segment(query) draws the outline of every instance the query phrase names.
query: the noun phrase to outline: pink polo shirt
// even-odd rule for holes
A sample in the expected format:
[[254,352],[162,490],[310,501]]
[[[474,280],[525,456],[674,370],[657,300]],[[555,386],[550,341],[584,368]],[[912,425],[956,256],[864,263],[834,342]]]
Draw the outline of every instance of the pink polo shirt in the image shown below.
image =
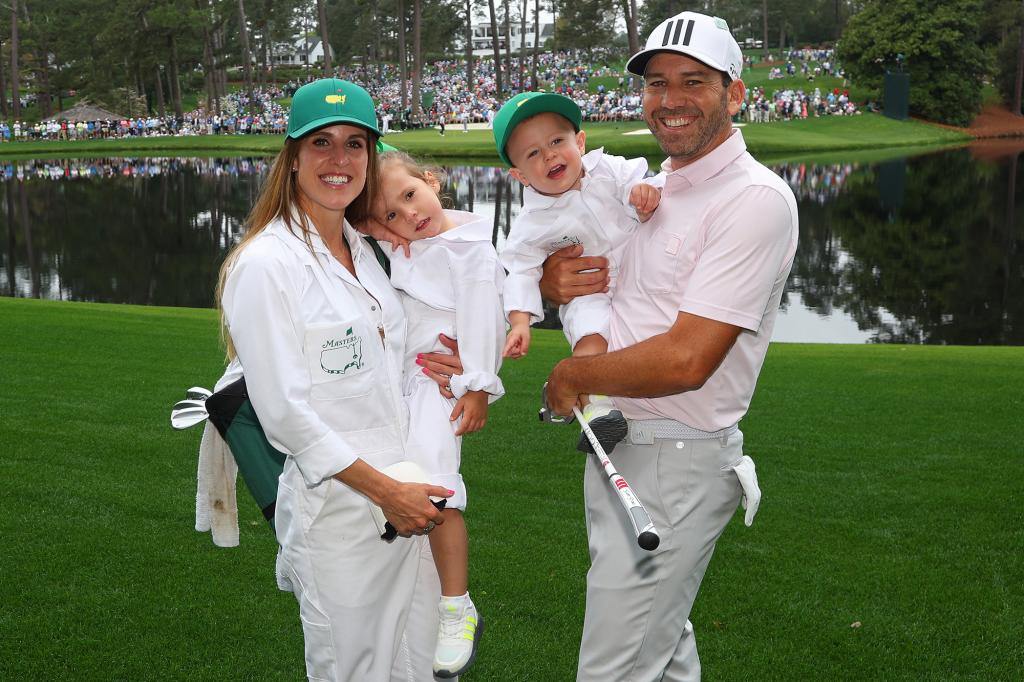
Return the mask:
[[725,358],[701,389],[658,398],[614,398],[627,419],[672,419],[701,430],[714,431],[734,425],[746,414],[771,336],[784,286],[792,265],[798,239],[798,215],[794,196],[787,183],[748,154],[741,132],[735,129],[726,141],[703,158],[674,172],[667,161],[662,164],[665,182],[660,205],[652,220],[642,225],[622,253],[618,284],[612,300],[609,351],[619,350],[669,330],[680,311],[734,325],[743,329]]

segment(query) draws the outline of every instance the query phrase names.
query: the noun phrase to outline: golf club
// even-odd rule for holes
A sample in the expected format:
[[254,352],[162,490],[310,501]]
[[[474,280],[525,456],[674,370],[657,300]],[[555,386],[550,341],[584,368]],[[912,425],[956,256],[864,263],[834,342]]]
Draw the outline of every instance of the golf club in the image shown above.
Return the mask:
[[196,387],[192,387],[186,390],[186,399],[200,401],[204,401],[212,395],[212,392],[207,389],[198,386]]
[[183,430],[191,427],[204,421],[208,418],[208,414],[205,404],[205,400],[189,400],[188,399],[177,402],[172,409],[171,416],[171,422],[172,428],[179,430]]
[[609,459],[598,439],[591,429],[588,422],[578,408],[574,406],[573,411],[583,430],[591,444],[596,455],[628,516],[636,534],[638,544],[643,550],[652,551],[657,548],[660,543],[660,537],[647,511],[633,492],[627,481],[619,474]]

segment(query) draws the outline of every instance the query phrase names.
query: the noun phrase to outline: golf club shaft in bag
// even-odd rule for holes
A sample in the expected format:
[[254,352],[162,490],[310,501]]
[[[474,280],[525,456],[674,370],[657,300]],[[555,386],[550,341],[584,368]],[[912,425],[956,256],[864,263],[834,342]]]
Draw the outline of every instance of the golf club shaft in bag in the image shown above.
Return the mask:
[[617,471],[605,452],[598,439],[590,427],[588,422],[578,408],[574,406],[573,411],[582,428],[593,448],[594,453],[608,478],[633,527],[640,547],[648,551],[652,551],[657,548],[660,543],[660,537],[647,511],[634,493],[628,483]]

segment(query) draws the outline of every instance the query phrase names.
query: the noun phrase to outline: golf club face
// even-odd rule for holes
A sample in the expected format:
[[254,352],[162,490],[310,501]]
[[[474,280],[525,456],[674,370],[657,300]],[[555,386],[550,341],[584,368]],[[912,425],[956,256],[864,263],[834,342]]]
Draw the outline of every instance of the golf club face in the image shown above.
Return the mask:
[[171,415],[171,426],[176,430],[184,430],[203,422],[208,418],[208,414],[205,409],[201,410],[193,408],[173,411]]
[[[183,430],[189,428],[205,421],[208,417],[204,396],[199,399],[188,399],[179,401],[173,406],[171,414],[171,426],[176,430]],[[185,393],[190,394],[197,389],[194,388],[189,390]],[[200,392],[206,389],[198,389]]]
[[195,386],[186,390],[186,399],[200,401],[204,401],[212,395],[212,392],[202,387]]

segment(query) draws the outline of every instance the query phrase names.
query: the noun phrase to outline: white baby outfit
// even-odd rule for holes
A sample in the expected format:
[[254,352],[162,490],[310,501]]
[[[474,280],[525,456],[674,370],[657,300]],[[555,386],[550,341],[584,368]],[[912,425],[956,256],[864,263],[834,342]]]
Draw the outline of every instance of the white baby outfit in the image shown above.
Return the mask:
[[[402,298],[408,324],[403,391],[410,413],[409,438],[406,450],[410,459],[419,463],[431,476],[431,482],[455,491],[455,495],[447,499],[447,508],[465,510],[466,490],[460,473],[461,437],[454,436],[459,423],[449,421],[456,401],[469,391],[482,390],[490,394],[489,403],[504,395],[504,388],[498,376],[505,333],[500,294],[505,276],[491,243],[491,220],[468,212],[447,210],[446,215],[456,226],[436,236],[411,242],[411,258],[399,252],[391,257],[391,278],[393,286],[405,294]],[[456,399],[447,399],[439,393],[437,384],[425,375],[416,363],[417,354],[437,351],[448,352],[437,339],[440,333],[457,339],[464,372],[451,378],[451,387]]]
[[609,258],[609,269],[612,280],[610,291],[576,298],[558,309],[564,332],[572,348],[584,335],[599,334],[609,339],[610,299],[617,271],[617,251],[635,231],[638,224],[637,212],[629,204],[630,191],[648,173],[648,164],[645,158],[629,159],[607,154],[600,148],[582,156],[584,172],[580,190],[570,190],[558,196],[543,195],[529,186],[524,191],[524,206],[511,228],[508,239],[500,255],[501,263],[508,271],[503,294],[505,315],[514,311],[529,312],[531,325],[543,319],[543,306],[538,285],[541,277],[543,262],[554,251],[573,244],[582,244],[585,256],[604,256]]

